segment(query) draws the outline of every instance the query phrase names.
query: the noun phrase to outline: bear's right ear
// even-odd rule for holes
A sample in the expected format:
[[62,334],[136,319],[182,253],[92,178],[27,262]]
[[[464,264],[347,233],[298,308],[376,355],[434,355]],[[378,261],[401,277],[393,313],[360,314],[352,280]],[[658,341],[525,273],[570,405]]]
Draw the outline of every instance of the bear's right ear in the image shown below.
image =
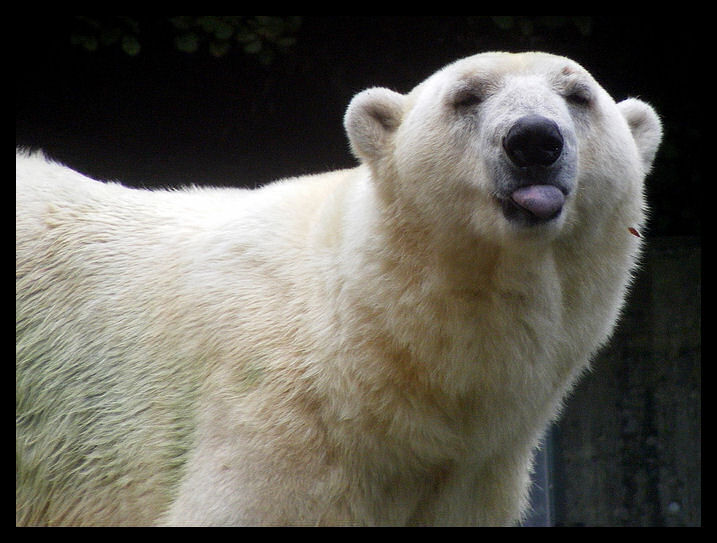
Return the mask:
[[362,91],[353,98],[344,117],[344,123],[353,153],[361,160],[375,161],[383,156],[391,136],[399,126],[403,115],[405,96],[385,88],[372,88]]

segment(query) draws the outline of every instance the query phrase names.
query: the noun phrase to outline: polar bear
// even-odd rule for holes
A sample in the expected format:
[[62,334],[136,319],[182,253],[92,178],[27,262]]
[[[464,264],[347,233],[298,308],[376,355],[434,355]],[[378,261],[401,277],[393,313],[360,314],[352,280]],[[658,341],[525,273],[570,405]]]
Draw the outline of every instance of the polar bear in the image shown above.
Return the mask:
[[650,105],[633,98],[616,104],[582,67],[569,59],[543,53],[488,53],[462,59],[437,72],[405,96],[381,87],[356,94],[344,117],[351,148],[361,162],[356,168],[280,181],[255,190],[193,188],[180,191],[145,191],[94,181],[38,155],[17,155],[16,237],[16,523],[27,525],[512,525],[526,513],[532,454],[547,424],[556,417],[564,397],[614,327],[639,253],[646,208],[642,188],[661,138],[660,121]]

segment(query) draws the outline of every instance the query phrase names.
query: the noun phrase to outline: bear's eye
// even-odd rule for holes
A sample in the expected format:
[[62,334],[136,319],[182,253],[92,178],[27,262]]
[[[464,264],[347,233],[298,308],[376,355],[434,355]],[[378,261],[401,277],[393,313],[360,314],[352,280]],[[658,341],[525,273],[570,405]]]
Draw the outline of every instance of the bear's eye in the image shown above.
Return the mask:
[[469,108],[479,104],[484,100],[477,92],[466,91],[459,94],[455,96],[454,101],[454,106],[458,108]]
[[581,85],[577,85],[566,91],[564,95],[566,100],[570,103],[575,105],[582,106],[586,106],[590,104],[592,100],[592,94],[588,88]]

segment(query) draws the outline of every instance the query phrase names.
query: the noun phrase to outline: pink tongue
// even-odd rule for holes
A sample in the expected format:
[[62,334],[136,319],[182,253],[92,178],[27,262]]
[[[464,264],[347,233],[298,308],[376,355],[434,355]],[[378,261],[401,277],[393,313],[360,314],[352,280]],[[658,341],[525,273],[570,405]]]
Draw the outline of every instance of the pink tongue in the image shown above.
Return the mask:
[[513,201],[518,205],[540,219],[547,219],[559,212],[564,204],[565,198],[563,194],[557,187],[550,185],[532,185],[520,188],[513,192],[511,196]]

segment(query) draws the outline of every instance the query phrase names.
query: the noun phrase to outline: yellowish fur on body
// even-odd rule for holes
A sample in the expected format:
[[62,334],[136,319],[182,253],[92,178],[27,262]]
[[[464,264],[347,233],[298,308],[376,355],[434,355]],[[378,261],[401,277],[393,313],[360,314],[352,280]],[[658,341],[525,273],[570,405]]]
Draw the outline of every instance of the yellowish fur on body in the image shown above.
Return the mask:
[[[639,159],[645,145],[629,140],[630,130],[610,98],[586,75],[601,109],[578,131],[580,173],[558,224],[517,229],[500,215],[481,184],[445,188],[446,180],[468,178],[476,161],[469,150],[445,150],[453,177],[430,173],[417,189],[411,165],[426,160],[422,143],[412,141],[417,131],[433,142],[458,137],[431,113],[413,120],[423,100],[447,93],[441,85],[464,80],[472,62],[462,61],[435,76],[405,97],[380,89],[352,103],[346,122],[353,149],[363,162],[358,168],[281,181],[257,190],[205,189],[148,192],[95,182],[37,155],[17,155],[16,349],[16,503],[18,524],[122,525],[181,524],[337,524],[504,525],[516,523],[525,512],[533,449],[571,386],[614,327],[641,241],[627,231],[643,224],[642,179],[652,159]],[[476,57],[480,75],[498,65],[510,74],[534,60],[540,73],[574,65],[564,58]]]

